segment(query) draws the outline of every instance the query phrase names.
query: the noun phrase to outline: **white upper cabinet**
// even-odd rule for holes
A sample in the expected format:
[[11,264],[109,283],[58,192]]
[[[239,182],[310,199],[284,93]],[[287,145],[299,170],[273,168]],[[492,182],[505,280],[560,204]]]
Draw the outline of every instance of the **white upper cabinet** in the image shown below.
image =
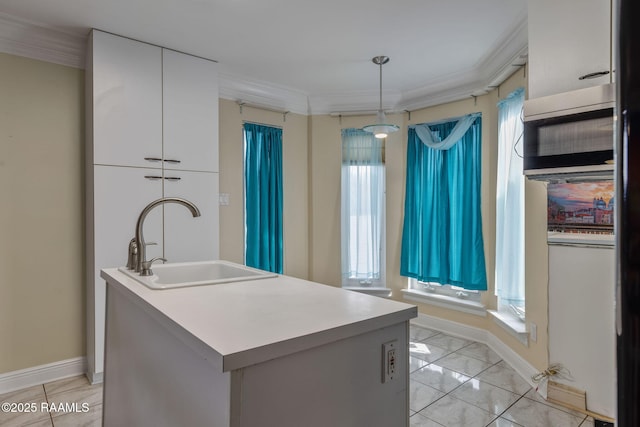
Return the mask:
[[207,60],[164,49],[163,54],[163,130],[164,168],[169,169],[218,172],[218,104],[217,63]]
[[164,191],[164,197],[180,197],[189,200],[199,208],[201,216],[194,218],[188,209],[181,205],[172,203],[164,205],[164,256],[170,262],[198,261],[219,259],[219,238],[218,173],[195,172],[189,171],[173,171],[165,170]]
[[97,164],[214,172],[218,172],[218,74],[216,62],[173,51],[149,44],[94,30],[90,41],[89,70],[92,75],[93,124],[93,164]]
[[93,148],[93,164],[115,165],[162,168],[162,162],[144,159],[161,159],[162,155],[162,48],[98,31],[92,31],[92,53],[89,57],[88,71],[93,73],[92,85],[93,97]]
[[536,0],[528,2],[529,61],[529,99],[609,83],[612,79],[611,34],[611,0]]

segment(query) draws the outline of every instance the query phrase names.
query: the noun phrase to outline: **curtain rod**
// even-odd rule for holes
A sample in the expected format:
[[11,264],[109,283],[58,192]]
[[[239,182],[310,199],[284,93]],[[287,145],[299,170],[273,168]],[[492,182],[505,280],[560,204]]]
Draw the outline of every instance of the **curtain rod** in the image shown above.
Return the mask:
[[245,124],[251,124],[269,127],[275,127],[273,128],[283,129],[282,126],[270,124],[263,123],[252,121],[243,120],[242,123]]
[[375,115],[377,112],[377,110],[367,110],[365,111],[357,111],[335,112],[331,112],[328,114],[332,117],[339,117],[364,116]]
[[[453,117],[436,120],[435,121],[419,123],[420,124],[425,125],[435,125],[447,123],[459,120],[467,116],[475,115],[477,117],[482,117],[482,113],[480,112],[474,112],[472,113],[464,114],[460,116],[455,116]],[[414,127],[419,124],[410,124],[409,126],[414,126]]]
[[240,100],[235,101],[239,105],[240,113],[241,115],[243,112],[243,107],[245,106],[264,110],[279,113],[283,115],[283,122],[286,122],[286,116],[290,111],[286,110],[278,109],[274,107],[266,106],[252,103]]

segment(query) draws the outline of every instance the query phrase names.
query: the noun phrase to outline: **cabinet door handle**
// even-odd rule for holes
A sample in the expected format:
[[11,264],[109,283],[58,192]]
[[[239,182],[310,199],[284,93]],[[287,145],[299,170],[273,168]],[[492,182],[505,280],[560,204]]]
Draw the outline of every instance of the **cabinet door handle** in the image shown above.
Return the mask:
[[181,177],[174,177],[168,176],[170,177],[164,177],[165,180],[173,181],[177,181],[181,180]]
[[178,164],[182,162],[180,160],[172,159],[164,159],[164,162],[175,164]]
[[161,158],[153,157],[144,157],[144,160],[152,162],[159,162],[163,160]]
[[145,175],[144,178],[151,180],[157,180],[162,179],[162,176],[149,175]]
[[579,77],[579,80],[591,79],[607,75],[611,72],[609,71],[598,71],[600,72],[595,72],[587,74],[584,75]]
[[622,293],[620,279],[618,279],[618,283],[616,284],[615,301],[615,323],[617,335],[620,336],[622,335],[622,310],[621,291]]

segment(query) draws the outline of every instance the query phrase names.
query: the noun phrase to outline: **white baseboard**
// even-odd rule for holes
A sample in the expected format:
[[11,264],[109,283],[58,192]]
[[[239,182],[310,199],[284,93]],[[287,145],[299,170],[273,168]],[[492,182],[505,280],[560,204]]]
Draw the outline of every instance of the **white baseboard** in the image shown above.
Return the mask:
[[[488,331],[459,323],[419,313],[417,317],[410,322],[415,325],[438,330],[452,335],[486,344],[494,351],[533,387],[537,385],[532,381],[531,377],[539,372],[518,354]],[[0,374],[0,394],[9,392],[65,378],[84,374],[86,370],[86,358],[79,357],[11,372]],[[89,379],[92,384],[102,382],[102,372]]]
[[539,372],[528,362],[508,346],[487,330],[482,329],[443,319],[419,313],[417,318],[412,319],[410,323],[439,331],[455,336],[483,343],[487,345],[494,351],[534,388],[538,385],[531,378]]
[[103,372],[94,372],[88,371],[87,373],[87,377],[90,383],[90,384],[94,385],[96,384],[103,383]]
[[0,374],[0,394],[6,393],[17,390],[61,379],[84,374],[86,370],[86,357],[78,357],[48,364],[33,367],[11,372]]

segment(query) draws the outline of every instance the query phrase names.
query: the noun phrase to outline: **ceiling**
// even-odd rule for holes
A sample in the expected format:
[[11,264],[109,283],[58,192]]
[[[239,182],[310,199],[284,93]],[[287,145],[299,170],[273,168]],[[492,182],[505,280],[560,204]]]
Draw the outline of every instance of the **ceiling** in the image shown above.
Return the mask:
[[383,67],[383,107],[390,111],[410,110],[482,93],[500,82],[527,60],[527,0],[326,0],[320,1],[298,0],[1,0],[0,6],[0,44],[27,45],[34,25],[42,34],[34,44],[47,42],[54,36],[63,41],[56,43],[60,54],[69,54],[70,44],[84,41],[91,27],[218,61],[221,77],[221,96],[246,100],[306,114],[372,110],[377,109],[379,70],[370,60],[377,55],[390,56],[390,62]]

